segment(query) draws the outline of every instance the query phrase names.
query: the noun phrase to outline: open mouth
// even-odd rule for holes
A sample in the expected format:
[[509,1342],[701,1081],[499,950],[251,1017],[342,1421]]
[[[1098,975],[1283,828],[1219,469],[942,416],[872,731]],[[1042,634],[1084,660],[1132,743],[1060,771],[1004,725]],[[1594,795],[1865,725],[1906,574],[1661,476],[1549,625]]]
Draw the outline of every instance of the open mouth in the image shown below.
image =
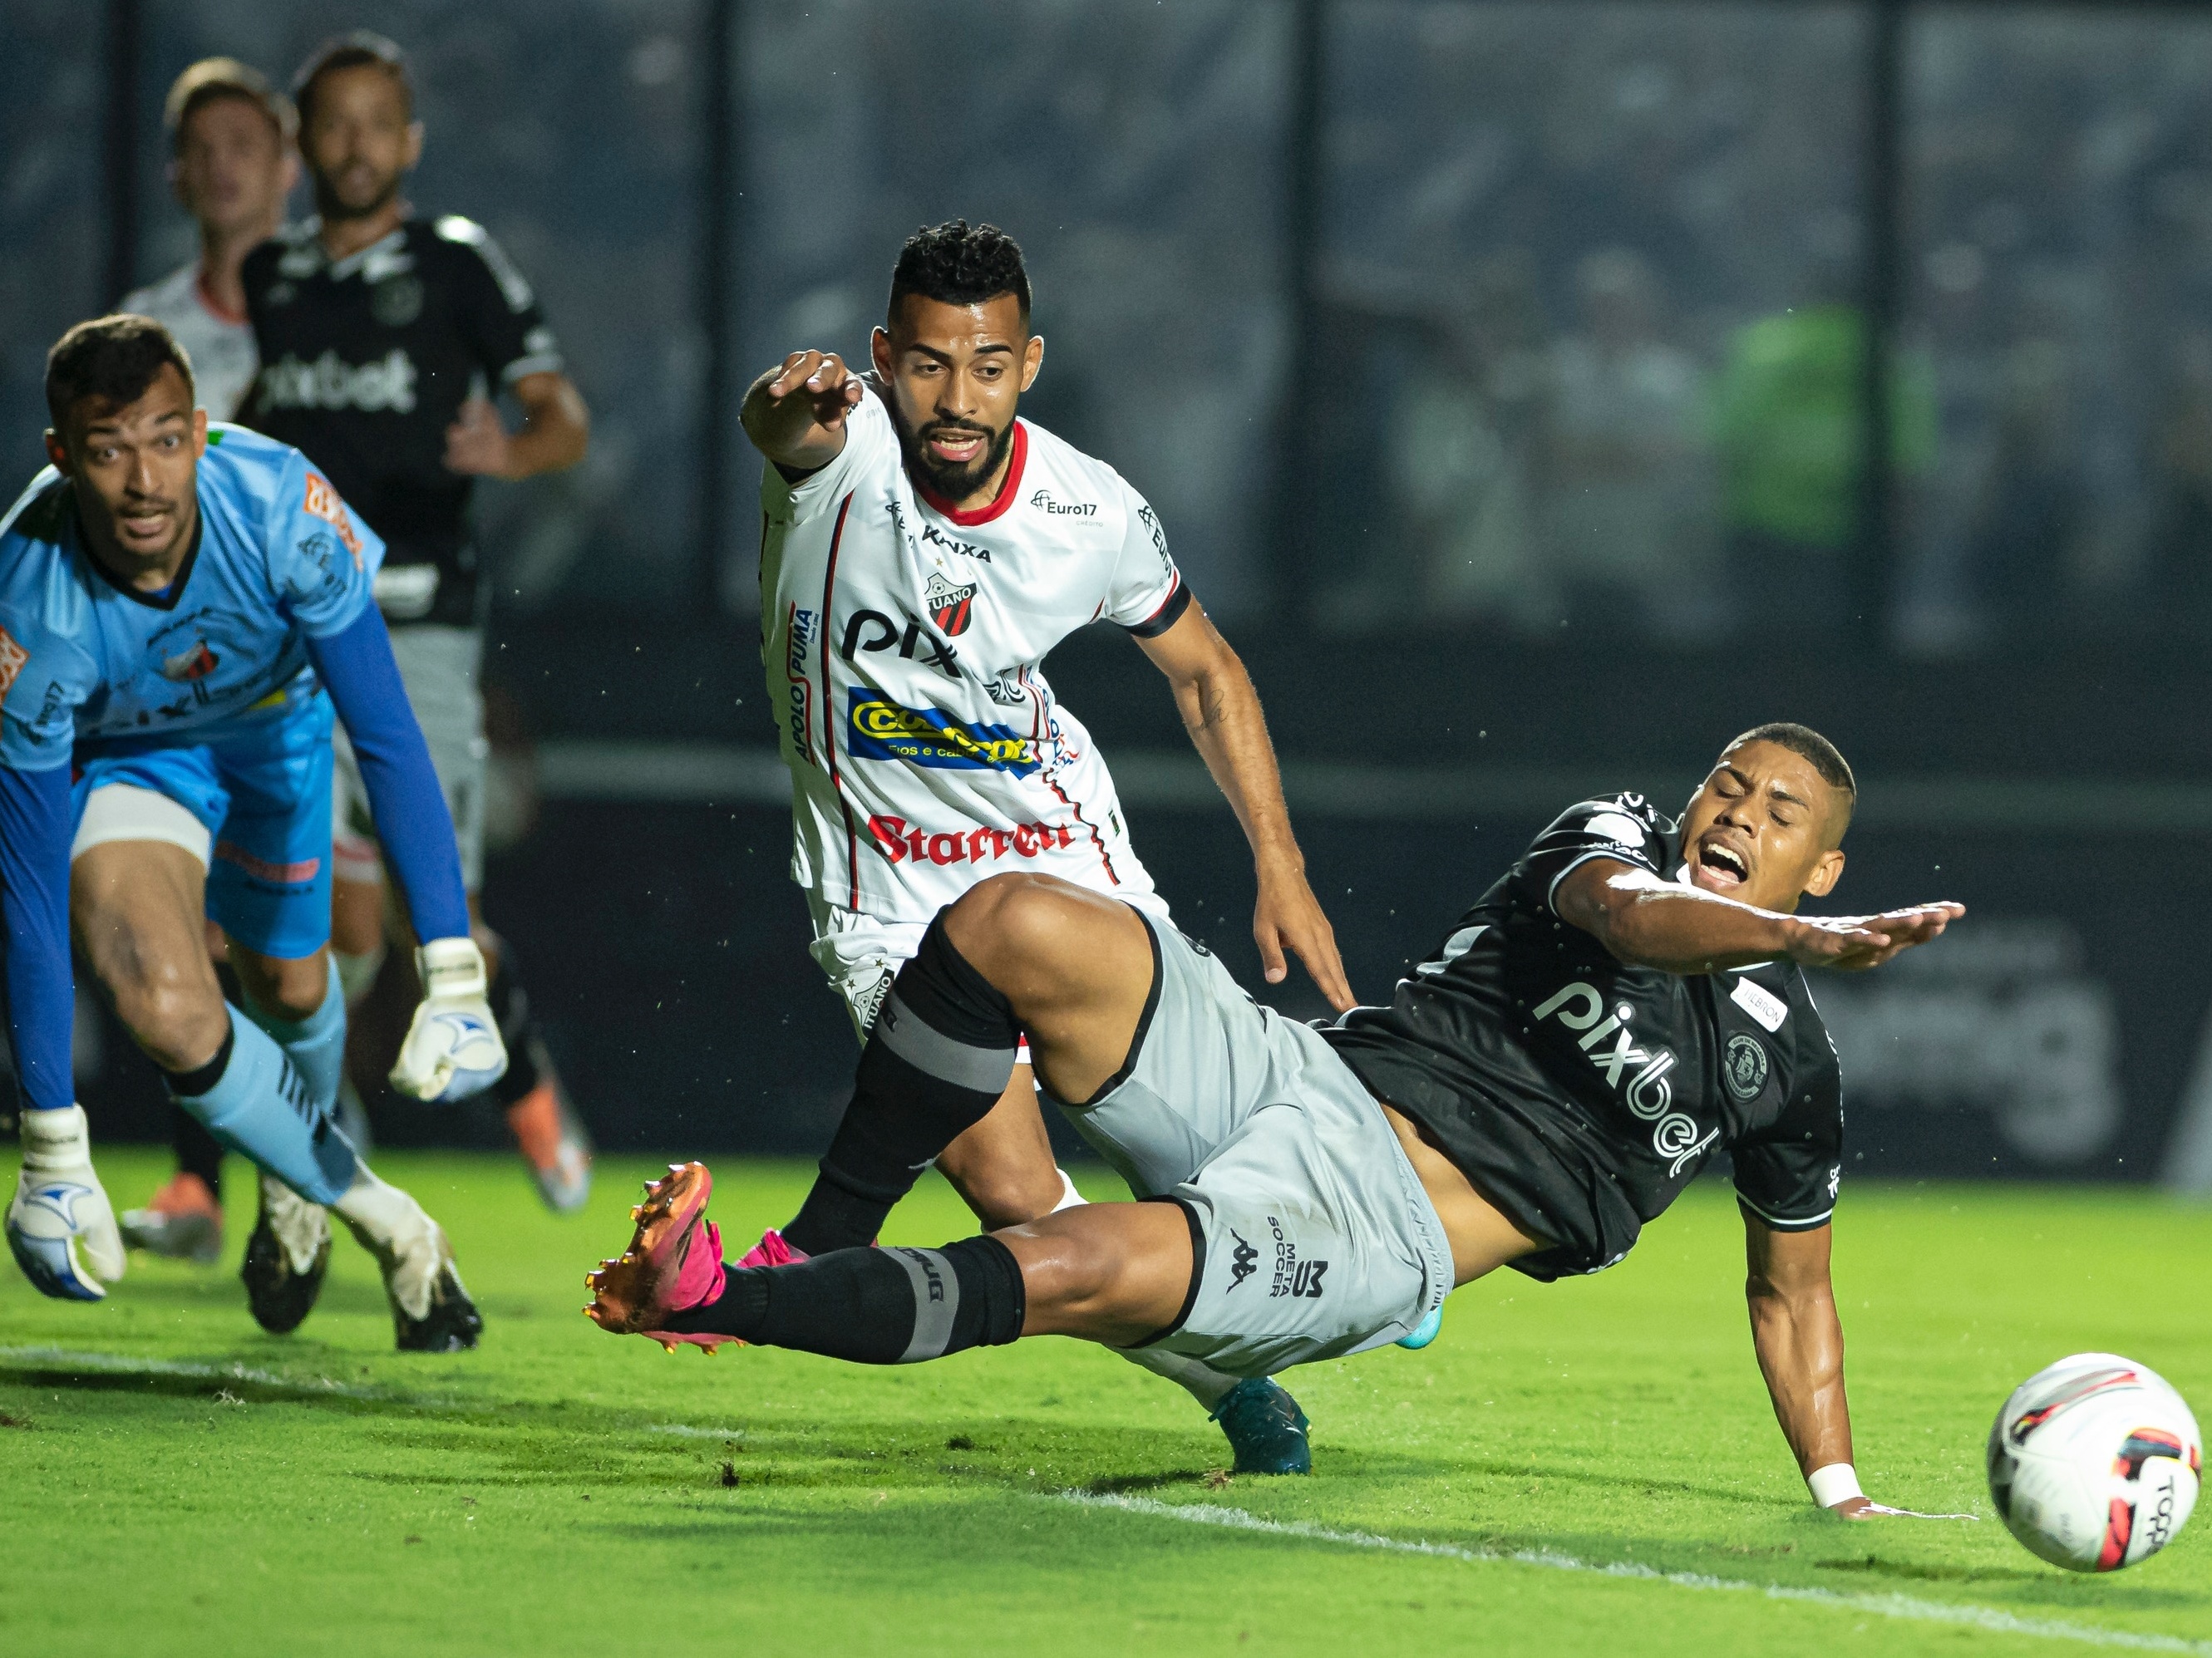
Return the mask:
[[936,428],[925,434],[926,446],[933,458],[944,464],[957,466],[972,462],[983,452],[988,442],[988,434],[971,428]]
[[1702,884],[1713,890],[1739,887],[1748,879],[1748,859],[1741,853],[1722,842],[1707,841],[1698,851],[1696,872]]

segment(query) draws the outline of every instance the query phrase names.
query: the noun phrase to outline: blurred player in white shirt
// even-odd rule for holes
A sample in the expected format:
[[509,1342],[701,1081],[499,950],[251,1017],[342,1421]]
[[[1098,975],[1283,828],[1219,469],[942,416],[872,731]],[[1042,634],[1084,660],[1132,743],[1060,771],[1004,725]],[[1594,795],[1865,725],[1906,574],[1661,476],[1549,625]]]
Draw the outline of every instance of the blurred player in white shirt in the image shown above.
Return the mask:
[[[873,374],[854,377],[836,355],[802,350],[755,382],[744,406],[744,428],[764,457],[763,650],[781,749],[794,780],[793,878],[807,889],[817,937],[812,950],[865,1038],[933,915],[986,877],[1023,870],[1059,876],[1166,920],[1167,908],[1133,849],[1111,778],[1079,721],[1058,703],[1040,665],[1062,638],[1102,618],[1123,627],[1167,677],[1189,733],[1253,845],[1259,894],[1253,927],[1269,982],[1285,977],[1285,950],[1297,956],[1338,1011],[1353,1005],[1329,924],[1306,880],[1257,696],[1241,662],[1191,598],[1151,507],[1116,472],[1015,415],[1043,361],[1019,247],[996,228],[954,221],[910,237],[894,271],[886,325],[873,333]],[[994,1109],[936,1161],[988,1227],[1019,1224],[1083,1200],[1054,1163],[1024,1062]],[[1310,1466],[1304,1416],[1281,1388],[1155,1351],[1133,1357],[1187,1387],[1224,1425],[1243,1471],[1304,1472]],[[769,1232],[745,1259],[773,1264],[866,1242],[826,1181],[788,1226]]]
[[201,404],[214,420],[229,420],[238,412],[258,367],[254,336],[247,318],[240,269],[246,253],[280,228],[287,199],[299,176],[294,107],[258,72],[231,58],[212,58],[193,64],[177,78],[165,102],[165,119],[174,146],[168,174],[178,200],[199,227],[199,253],[166,277],[126,296],[118,309],[160,320],[189,354]]

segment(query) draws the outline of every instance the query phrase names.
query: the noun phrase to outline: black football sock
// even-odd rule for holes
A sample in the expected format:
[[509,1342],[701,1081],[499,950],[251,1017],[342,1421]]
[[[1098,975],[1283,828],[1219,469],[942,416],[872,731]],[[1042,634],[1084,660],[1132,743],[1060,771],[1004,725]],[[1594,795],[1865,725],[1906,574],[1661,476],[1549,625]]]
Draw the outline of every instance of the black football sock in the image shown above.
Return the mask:
[[940,915],[927,929],[914,958],[899,970],[864,1048],[855,1078],[855,1090],[805,1202],[782,1235],[793,1248],[812,1256],[871,1242],[890,1209],[947,1145],[985,1116],[1003,1094],[1012,1073],[1021,1032],[1010,1003],[949,942]]
[[1012,1252],[994,1237],[981,1236],[948,1244],[940,1249],[850,1248],[788,1266],[729,1271],[724,1294],[715,1301],[669,1317],[667,1327],[677,1333],[722,1333],[757,1345],[784,1347],[864,1363],[915,1363],[980,1345],[1010,1344],[1020,1335],[1025,1312],[1025,1293],[1019,1267]]
[[225,1149],[204,1124],[172,1100],[173,1143],[179,1172],[196,1175],[205,1183],[210,1193],[220,1199],[222,1169]]

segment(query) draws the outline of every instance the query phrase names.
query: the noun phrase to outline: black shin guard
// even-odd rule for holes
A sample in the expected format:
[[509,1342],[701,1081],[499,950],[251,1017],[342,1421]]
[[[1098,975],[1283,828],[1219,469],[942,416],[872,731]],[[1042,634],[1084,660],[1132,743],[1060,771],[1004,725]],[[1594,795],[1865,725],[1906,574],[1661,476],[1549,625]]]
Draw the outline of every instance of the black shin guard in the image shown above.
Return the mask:
[[856,1075],[855,1092],[821,1166],[821,1176],[783,1236],[795,1248],[813,1256],[866,1244],[874,1238],[890,1210],[945,1146],[987,1114],[1004,1092],[1012,1075],[1021,1033],[1010,1003],[950,944],[941,916],[930,924],[914,957],[899,971],[864,1049]]
[[757,1345],[784,1347],[864,1363],[915,1363],[983,1345],[1006,1345],[1019,1337],[1025,1313],[1025,1294],[1018,1264],[1010,1250],[995,1238],[982,1236],[932,1249],[902,1248],[840,1249],[800,1264],[731,1271],[720,1300],[670,1318],[673,1331],[723,1333]]
[[171,1106],[173,1143],[179,1172],[196,1175],[206,1184],[212,1196],[221,1197],[221,1174],[225,1149],[200,1121],[173,1101]]

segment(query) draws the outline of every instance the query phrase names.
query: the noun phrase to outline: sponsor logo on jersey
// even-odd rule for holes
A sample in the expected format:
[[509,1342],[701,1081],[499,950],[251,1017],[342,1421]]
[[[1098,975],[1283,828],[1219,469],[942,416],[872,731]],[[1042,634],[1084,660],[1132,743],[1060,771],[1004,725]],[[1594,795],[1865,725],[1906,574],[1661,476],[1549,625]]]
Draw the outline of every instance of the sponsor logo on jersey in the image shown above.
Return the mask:
[[0,628],[0,697],[4,697],[29,659],[29,654],[3,628]]
[[1173,562],[1169,551],[1163,530],[1156,515],[1147,504],[1139,507],[1139,519],[1146,529],[1162,563],[1164,571],[1172,573],[1174,568]]
[[1720,1136],[1717,1127],[1701,1134],[1695,1117],[1673,1109],[1670,1074],[1679,1063],[1676,1055],[1664,1048],[1644,1049],[1636,1046],[1628,1028],[1634,1011],[1625,1003],[1608,1013],[1601,993],[1588,982],[1576,981],[1563,987],[1532,1011],[1534,1020],[1553,1019],[1567,1030],[1584,1032],[1575,1045],[1635,1117],[1652,1124],[1653,1151],[1669,1162],[1669,1178],[1676,1177]]
[[1330,1264],[1328,1260],[1300,1257],[1296,1242],[1286,1236],[1279,1219],[1271,1215],[1267,1218],[1275,1248],[1275,1262],[1269,1294],[1270,1298],[1285,1297],[1320,1299],[1323,1293],[1323,1278]]
[[911,709],[868,689],[855,686],[848,691],[848,751],[855,758],[897,760],[931,768],[1000,770],[1025,777],[1040,768],[1034,742],[1006,726],[964,723],[938,709]]
[[935,524],[926,519],[922,522],[918,537],[909,525],[901,501],[895,498],[886,502],[886,509],[896,531],[906,539],[909,546],[918,550],[920,544],[926,543],[950,553],[989,564],[994,555],[988,548],[963,540],[948,533]]
[[257,409],[263,413],[276,409],[411,412],[416,406],[416,367],[405,350],[396,347],[380,360],[357,365],[346,362],[331,349],[310,363],[290,353],[262,370]]
[[173,683],[190,683],[204,679],[216,670],[220,660],[203,639],[198,639],[179,653],[163,657],[161,665],[161,677]]
[[1723,1073],[1730,1091],[1738,1100],[1747,1102],[1756,1099],[1765,1085],[1770,1066],[1765,1049],[1753,1036],[1739,1033],[1729,1039],[1724,1053]]
[[1095,503],[1074,503],[1058,501],[1048,489],[1040,488],[1030,497],[1030,505],[1046,514],[1059,516],[1095,516],[1098,509]]
[[870,817],[868,826],[872,840],[887,861],[945,865],[1000,860],[1011,856],[1029,859],[1074,845],[1074,832],[1066,825],[1019,824],[1010,829],[981,827],[956,831],[930,832],[896,816],[879,813]]
[[787,711],[793,751],[811,763],[815,758],[811,742],[812,720],[811,681],[807,675],[806,658],[817,638],[815,612],[791,604],[787,606],[786,633]]
[[310,470],[307,474],[302,510],[331,524],[352,556],[357,569],[362,566],[362,548],[338,491],[325,478]]
[[908,616],[903,631],[890,617],[879,611],[864,609],[854,614],[848,623],[841,642],[840,655],[849,665],[858,653],[884,652],[896,647],[902,659],[917,659],[957,682],[963,676],[954,648],[929,630],[919,621]]
[[974,601],[978,590],[975,583],[956,585],[947,580],[941,572],[932,572],[925,590],[925,604],[933,623],[947,637],[957,637],[967,630],[972,619]]

